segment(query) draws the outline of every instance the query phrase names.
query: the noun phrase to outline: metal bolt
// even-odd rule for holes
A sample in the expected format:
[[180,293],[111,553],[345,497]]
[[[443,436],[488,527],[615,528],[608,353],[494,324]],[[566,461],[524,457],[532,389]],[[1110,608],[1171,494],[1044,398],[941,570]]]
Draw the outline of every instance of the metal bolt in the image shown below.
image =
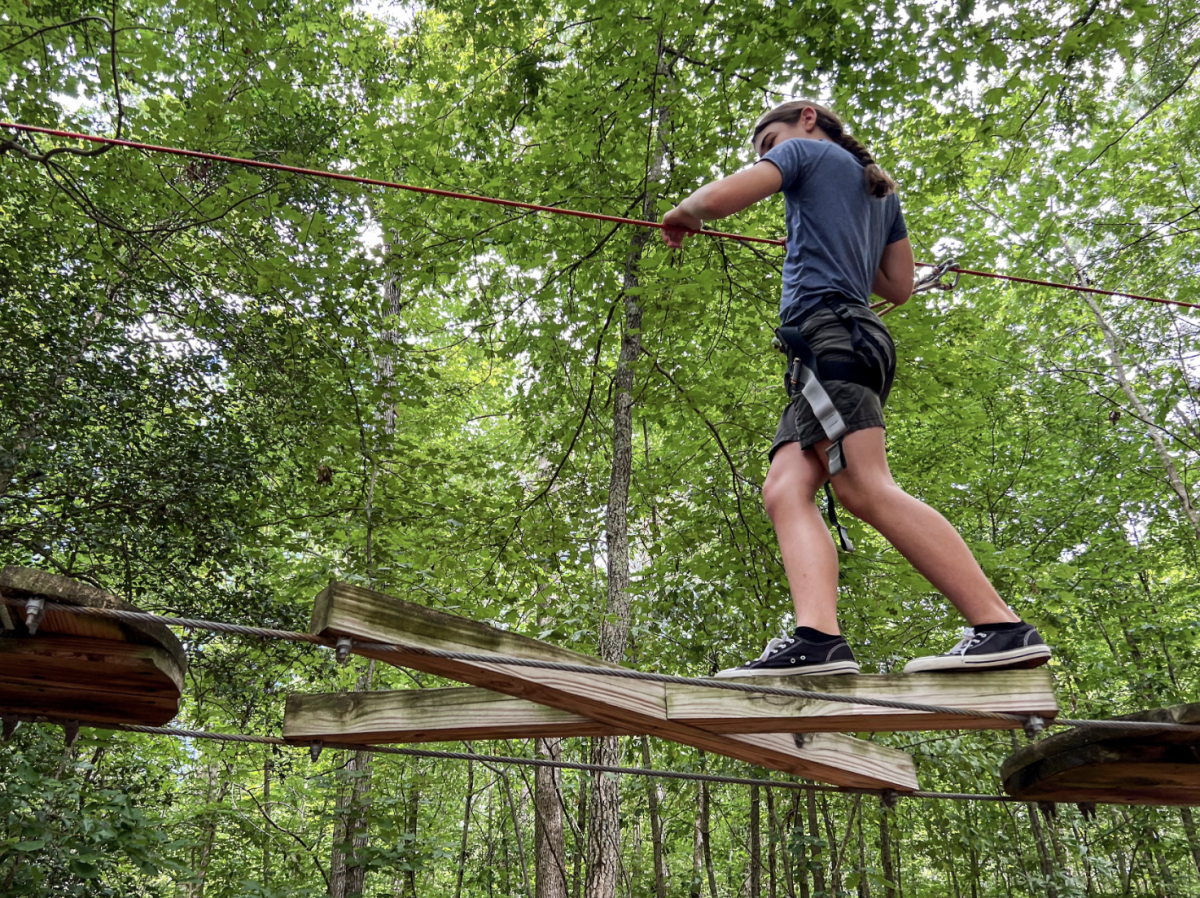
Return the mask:
[[1024,731],[1027,738],[1033,739],[1044,730],[1045,724],[1044,720],[1038,715],[1031,715],[1024,723]]
[[344,664],[348,661],[353,645],[353,639],[347,636],[342,636],[337,638],[336,647],[336,659],[339,665]]
[[45,599],[41,597],[35,597],[27,600],[25,608],[26,616],[26,626],[30,636],[36,635],[37,630],[44,616],[45,610]]

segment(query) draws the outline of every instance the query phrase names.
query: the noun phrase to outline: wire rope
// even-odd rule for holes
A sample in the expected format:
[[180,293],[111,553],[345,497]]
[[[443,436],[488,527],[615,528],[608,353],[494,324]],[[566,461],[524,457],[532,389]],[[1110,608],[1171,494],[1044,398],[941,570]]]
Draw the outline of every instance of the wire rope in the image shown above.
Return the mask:
[[[41,613],[50,612],[99,617],[267,639],[274,639],[375,654],[420,655],[477,664],[501,665],[681,685],[699,686],[739,692],[909,711],[1015,723],[1038,730],[1044,721],[1035,715],[968,709],[866,696],[858,696],[709,678],[688,677],[633,670],[627,668],[563,663],[485,653],[461,652],[352,640],[339,646],[337,641],[312,634],[197,619],[162,616],[145,612],[44,603]],[[1165,722],[1055,718],[1045,724],[1126,731],[1185,731],[1200,734],[1200,726]],[[5,597],[3,602],[19,607],[28,604],[24,599]]]

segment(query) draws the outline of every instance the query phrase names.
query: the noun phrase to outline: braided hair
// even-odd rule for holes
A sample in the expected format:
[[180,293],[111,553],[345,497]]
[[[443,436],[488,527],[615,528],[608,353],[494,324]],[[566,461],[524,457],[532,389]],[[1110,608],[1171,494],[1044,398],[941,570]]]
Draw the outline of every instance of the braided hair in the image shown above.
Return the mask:
[[810,108],[816,112],[816,123],[832,141],[853,155],[863,165],[865,186],[868,193],[877,198],[882,198],[895,191],[897,186],[890,176],[879,166],[866,148],[855,138],[846,132],[844,124],[837,115],[825,107],[810,101],[798,100],[780,104],[760,117],[755,126],[752,136],[752,141],[767,125],[779,121],[791,126],[799,121],[804,110]]

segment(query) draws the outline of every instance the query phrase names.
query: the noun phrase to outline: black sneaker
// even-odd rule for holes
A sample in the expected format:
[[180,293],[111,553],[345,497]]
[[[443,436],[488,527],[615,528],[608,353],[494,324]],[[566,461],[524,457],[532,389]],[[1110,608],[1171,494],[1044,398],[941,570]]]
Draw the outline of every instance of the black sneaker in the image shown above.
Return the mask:
[[1039,667],[1051,658],[1051,651],[1032,625],[1024,624],[1018,628],[1010,630],[977,632],[971,627],[963,628],[961,641],[947,653],[914,659],[906,664],[904,672],[909,673],[985,670],[1023,669]]
[[757,659],[735,668],[723,670],[715,674],[715,678],[735,678],[760,676],[818,675],[858,674],[860,669],[846,640],[840,636],[830,641],[816,643],[794,635],[786,637],[771,639],[763,652]]

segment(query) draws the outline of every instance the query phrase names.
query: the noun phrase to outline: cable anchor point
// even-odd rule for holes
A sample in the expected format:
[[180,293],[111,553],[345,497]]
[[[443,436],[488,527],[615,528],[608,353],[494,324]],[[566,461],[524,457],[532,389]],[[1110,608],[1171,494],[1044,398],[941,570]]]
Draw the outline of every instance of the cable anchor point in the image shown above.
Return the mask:
[[36,597],[28,599],[25,606],[25,623],[30,636],[36,635],[39,626],[44,618],[45,612],[45,599],[41,597]]
[[[961,272],[956,259],[949,259],[933,267],[932,271],[915,280],[912,292],[913,295],[930,290],[936,289],[944,291],[953,290],[958,284],[961,276]],[[951,271],[954,275],[954,280],[948,283],[941,280]]]
[[336,647],[336,660],[339,665],[344,665],[348,660],[353,648],[353,641],[352,637],[342,636],[337,638]]
[[1027,738],[1032,740],[1044,730],[1045,726],[1045,722],[1041,716],[1037,715],[1032,715],[1026,719],[1023,725],[1024,732]]
[[322,740],[313,740],[310,744],[310,758],[313,763],[317,762],[321,755],[324,746]]

